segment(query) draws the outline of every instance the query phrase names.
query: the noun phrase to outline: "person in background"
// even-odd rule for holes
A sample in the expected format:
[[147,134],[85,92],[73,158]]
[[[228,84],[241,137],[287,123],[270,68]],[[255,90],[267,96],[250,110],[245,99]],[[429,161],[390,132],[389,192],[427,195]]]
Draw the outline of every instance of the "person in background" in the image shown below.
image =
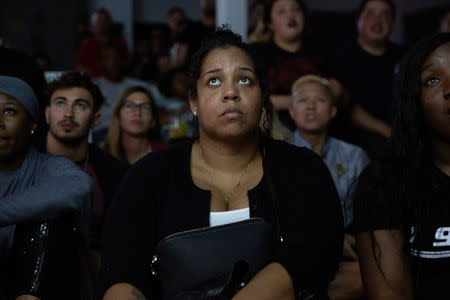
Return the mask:
[[33,54],[33,56],[32,56],[36,64],[40,67],[43,72],[49,71],[53,70],[51,68],[50,57],[44,52],[40,51]]
[[109,44],[113,45],[119,49],[121,59],[120,63],[123,68],[127,68],[129,56],[128,48],[125,41],[121,35],[115,35],[112,31],[112,21],[110,13],[105,9],[102,8],[95,11],[91,17],[91,22],[92,36],[82,41],[77,53],[75,66],[78,71],[87,71],[91,77],[99,77],[103,75],[103,71],[100,62],[100,54],[102,47]]
[[163,132],[167,132],[168,136],[168,140],[170,144],[184,140],[192,137],[193,121],[193,117],[189,107],[187,96],[187,83],[188,77],[185,69],[178,68],[170,71],[162,81],[161,90],[166,96],[176,99],[185,103],[185,105],[174,114],[171,119],[169,124],[165,125],[163,128]]
[[176,8],[174,12],[169,19],[170,24],[168,25],[171,27],[175,26],[175,22],[178,21],[177,31],[177,41],[171,49],[171,61],[170,65],[167,69],[182,67],[183,68],[187,68],[189,64],[189,60],[199,47],[205,36],[214,31],[216,26],[216,4],[215,0],[199,0],[199,4],[201,12],[201,19],[198,21],[187,20],[183,10],[184,19],[181,15],[181,11]]
[[131,165],[150,152],[155,152],[165,148],[165,144],[159,140],[160,130],[157,108],[150,92],[143,87],[139,86],[135,86],[125,90],[118,100],[114,108],[113,117],[104,146],[104,150],[125,164]]
[[86,223],[85,219],[92,189],[92,180],[74,164],[65,158],[38,152],[32,144],[32,137],[35,133],[39,119],[39,103],[31,87],[18,77],[0,76],[0,283],[0,299],[79,299],[90,296],[90,284],[84,280],[90,276],[87,272],[85,246]]
[[270,41],[271,37],[271,33],[266,27],[264,23],[265,10],[266,6],[264,0],[254,0],[251,4],[249,8],[248,29],[248,38],[247,42],[250,44],[260,42],[266,42]]
[[147,82],[156,82],[157,78],[157,65],[156,58],[153,54],[151,50],[151,42],[150,37],[144,36],[136,39],[135,47],[135,51],[131,59],[130,67],[129,72],[130,76],[134,77]]
[[168,123],[173,112],[182,107],[183,103],[174,99],[164,97],[156,86],[148,82],[126,76],[125,71],[120,65],[121,58],[119,49],[113,46],[107,46],[101,49],[101,64],[104,72],[104,76],[93,80],[99,87],[105,98],[105,101],[99,111],[102,116],[97,125],[92,131],[94,143],[102,147],[113,116],[113,110],[116,103],[120,96],[127,88],[135,86],[141,86],[145,88],[151,93],[156,104],[162,115],[162,123]]
[[102,261],[100,297],[104,299],[153,299],[156,289],[151,277],[150,263],[159,241],[170,234],[187,230],[236,222],[254,217],[265,218],[275,229],[278,219],[283,235],[274,239],[274,258],[258,273],[232,299],[293,299],[297,297],[321,297],[334,274],[342,247],[343,225],[338,196],[331,177],[325,165],[314,152],[268,138],[272,108],[264,86],[264,73],[251,57],[248,47],[237,34],[225,29],[219,29],[206,39],[194,56],[190,70],[189,91],[190,108],[198,120],[197,135],[193,140],[144,157],[131,168],[119,191],[109,212],[104,238],[106,251]]
[[344,219],[345,234],[344,239],[343,260],[346,262],[341,264],[336,276],[329,288],[329,295],[331,299],[359,299],[363,293],[355,247],[355,237],[352,231],[353,215],[353,193],[355,189],[355,183],[360,174],[370,161],[366,153],[359,147],[335,138],[328,135],[330,123],[337,111],[332,93],[327,79],[314,75],[306,75],[301,77],[293,84],[292,91],[293,102],[289,112],[297,127],[291,141],[294,145],[307,148],[312,150],[322,157],[331,174],[339,195]]
[[[292,103],[291,90],[292,85],[300,76],[308,74],[324,75],[327,71],[324,65],[324,61],[319,52],[310,45],[305,37],[305,28],[307,24],[307,12],[304,2],[300,0],[270,0],[265,11],[265,23],[272,33],[271,41],[266,43],[260,43],[252,44],[252,52],[261,65],[267,65],[268,84],[271,100],[276,111],[278,111],[278,118],[285,127],[292,131],[295,130],[295,125],[289,115],[288,110]],[[334,79],[330,79],[330,84],[337,95],[343,93],[342,88],[339,83]]]
[[439,32],[445,33],[446,32],[450,32],[450,6],[448,7],[446,7],[441,13],[439,25]]
[[396,80],[396,90],[392,134],[382,159],[371,164],[361,175],[355,197],[355,221],[358,255],[361,267],[361,277],[368,299],[448,299],[448,284],[450,276],[450,127],[450,33],[440,33],[426,37],[413,46],[402,61]]
[[189,26],[189,22],[186,17],[184,10],[178,7],[174,7],[169,10],[168,15],[168,25],[170,32],[171,45],[170,50],[170,69],[176,68],[183,67],[187,64],[189,47],[189,40],[187,40],[186,30]]
[[356,41],[339,48],[334,58],[335,63],[334,70],[336,76],[349,91],[351,99],[349,110],[350,128],[350,133],[345,133],[343,138],[362,147],[372,157],[377,157],[382,152],[382,148],[391,131],[391,110],[393,99],[393,81],[396,69],[403,54],[403,48],[389,41],[389,37],[392,31],[396,11],[393,2],[389,0],[362,0],[358,12],[357,23],[358,37]]
[[126,171],[126,167],[118,161],[100,149],[96,145],[87,143],[89,132],[97,123],[101,116],[98,111],[103,101],[103,97],[98,87],[94,84],[86,73],[70,72],[51,82],[47,88],[48,103],[45,109],[45,115],[48,128],[48,133],[41,149],[51,154],[64,156],[79,166],[83,171],[89,175],[95,185],[95,189],[90,209],[91,218],[89,231],[90,243],[90,250],[89,255],[92,278],[95,282],[100,264],[101,245],[100,240],[105,215],[117,187]]

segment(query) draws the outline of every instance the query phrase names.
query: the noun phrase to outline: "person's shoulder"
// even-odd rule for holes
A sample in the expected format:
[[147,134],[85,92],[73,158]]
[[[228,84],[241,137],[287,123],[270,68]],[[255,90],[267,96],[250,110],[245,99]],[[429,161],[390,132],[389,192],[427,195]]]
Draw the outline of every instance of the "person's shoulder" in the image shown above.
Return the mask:
[[159,151],[149,153],[133,165],[131,169],[140,169],[144,168],[147,169],[150,165],[151,167],[159,170],[162,169],[167,169],[171,166],[176,165],[180,163],[185,162],[187,156],[192,146],[192,141],[188,141],[174,145],[172,145]]
[[92,82],[95,83],[95,84],[100,86],[103,85],[108,82],[106,78],[102,76],[103,77],[98,77],[92,78]]
[[95,164],[97,163],[110,169],[116,170],[121,172],[125,172],[127,168],[124,164],[112,156],[111,155],[94,144],[89,144],[89,154],[92,158],[92,162]]
[[55,167],[77,167],[77,165],[64,156],[58,155],[53,155],[48,153],[38,152],[36,151],[35,155],[34,153],[36,159],[42,164],[46,166],[47,168],[51,169]]
[[299,147],[284,141],[272,139],[267,139],[266,142],[270,151],[271,155],[274,160],[276,164],[282,168],[288,168],[293,169],[292,166],[300,164],[304,167],[309,166],[313,166],[318,163],[323,164],[322,160],[319,155],[309,149],[305,147]]
[[67,158],[63,156],[59,155],[54,155],[46,153],[37,152],[33,155],[37,155],[35,157],[39,162],[43,169],[44,173],[53,176],[75,176],[79,179],[83,177],[89,177],[79,166]]
[[347,142],[333,137],[328,138],[332,144],[332,146],[337,148],[342,151],[346,153],[350,156],[358,155],[362,155],[366,156],[366,154],[364,150],[360,147],[356,145]]

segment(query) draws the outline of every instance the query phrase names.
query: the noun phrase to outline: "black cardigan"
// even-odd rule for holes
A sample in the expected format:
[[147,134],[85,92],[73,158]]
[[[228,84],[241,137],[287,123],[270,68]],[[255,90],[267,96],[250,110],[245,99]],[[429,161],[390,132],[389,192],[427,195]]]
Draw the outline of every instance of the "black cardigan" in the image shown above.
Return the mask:
[[[202,190],[193,183],[190,171],[190,158],[192,143],[187,143],[156,153],[151,153],[142,159],[131,168],[125,177],[114,199],[107,216],[103,240],[104,246],[99,293],[101,296],[114,283],[127,282],[139,288],[150,299],[152,294],[150,263],[159,241],[170,234],[182,231],[209,226],[210,200],[210,191]],[[328,283],[334,275],[342,249],[343,233],[343,220],[338,196],[331,175],[319,156],[305,148],[299,148],[280,141],[263,140],[264,154],[263,161],[264,175],[258,186],[249,191],[250,216],[263,218],[269,221],[274,222],[275,211],[270,191],[273,190],[279,206],[279,222],[284,241],[277,249],[273,261],[278,262],[286,269],[292,278],[296,295],[307,289],[326,289]]]

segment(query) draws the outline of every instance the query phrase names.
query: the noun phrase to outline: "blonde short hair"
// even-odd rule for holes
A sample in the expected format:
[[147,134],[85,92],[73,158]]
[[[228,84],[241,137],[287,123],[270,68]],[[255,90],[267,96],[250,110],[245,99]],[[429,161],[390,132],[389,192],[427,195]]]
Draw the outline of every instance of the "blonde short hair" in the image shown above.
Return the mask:
[[291,94],[294,95],[304,83],[316,83],[322,86],[329,94],[333,103],[334,103],[334,98],[335,98],[330,87],[328,79],[316,75],[308,74],[310,75],[306,75],[302,76],[296,80],[293,84],[291,88]]

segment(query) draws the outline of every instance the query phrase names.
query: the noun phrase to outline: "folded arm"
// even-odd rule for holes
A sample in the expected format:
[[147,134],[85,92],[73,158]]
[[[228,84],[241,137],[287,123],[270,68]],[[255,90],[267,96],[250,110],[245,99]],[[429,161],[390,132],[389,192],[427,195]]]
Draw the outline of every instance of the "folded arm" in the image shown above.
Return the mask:
[[359,105],[355,104],[352,110],[351,115],[352,122],[357,126],[364,129],[377,133],[387,138],[391,135],[391,127],[386,123],[376,118],[369,113]]
[[[36,222],[46,220],[53,219],[65,212],[73,211],[82,212],[88,205],[92,188],[92,183],[88,175],[77,166],[69,161],[61,163],[60,161],[55,164],[51,162],[40,176],[38,182],[26,189],[2,198],[0,202],[0,226],[4,226],[12,224],[19,224],[25,222],[35,221]],[[67,160],[63,158],[57,158],[58,160],[62,159]]]

